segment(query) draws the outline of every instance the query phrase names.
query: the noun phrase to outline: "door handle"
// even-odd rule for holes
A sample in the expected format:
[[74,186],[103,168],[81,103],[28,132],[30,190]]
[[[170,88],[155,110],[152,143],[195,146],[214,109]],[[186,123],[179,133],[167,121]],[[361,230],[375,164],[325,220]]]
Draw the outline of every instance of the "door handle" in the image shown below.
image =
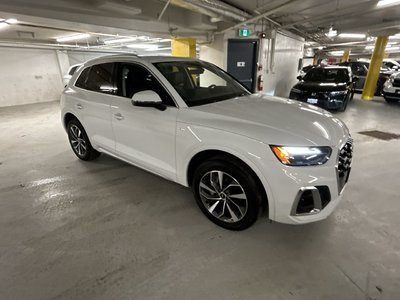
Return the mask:
[[80,110],[83,109],[83,105],[81,104],[76,104],[76,108]]
[[119,113],[115,114],[114,115],[115,119],[119,120],[123,120],[125,118]]

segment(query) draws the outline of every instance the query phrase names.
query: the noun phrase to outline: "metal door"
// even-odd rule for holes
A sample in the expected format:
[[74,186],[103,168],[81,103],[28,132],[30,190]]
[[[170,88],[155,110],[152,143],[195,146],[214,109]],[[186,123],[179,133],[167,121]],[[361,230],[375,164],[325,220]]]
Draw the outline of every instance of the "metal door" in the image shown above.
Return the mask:
[[256,66],[257,62],[258,42],[257,40],[250,40],[228,40],[228,58],[227,71],[234,77],[238,80],[251,91],[254,92],[256,87]]

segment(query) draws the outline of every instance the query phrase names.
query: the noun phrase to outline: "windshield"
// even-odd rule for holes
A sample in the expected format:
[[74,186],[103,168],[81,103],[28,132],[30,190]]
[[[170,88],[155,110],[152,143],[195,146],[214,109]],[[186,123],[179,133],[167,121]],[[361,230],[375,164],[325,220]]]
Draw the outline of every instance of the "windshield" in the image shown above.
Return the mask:
[[245,88],[228,74],[216,67],[208,63],[187,61],[179,61],[177,62],[163,62],[154,64],[176,90],[185,102],[188,107],[202,105],[250,94]]
[[309,71],[304,77],[304,81],[311,82],[332,82],[336,83],[343,82],[347,82],[349,81],[349,77],[348,70],[343,68],[336,68],[338,69],[332,68],[314,68]]

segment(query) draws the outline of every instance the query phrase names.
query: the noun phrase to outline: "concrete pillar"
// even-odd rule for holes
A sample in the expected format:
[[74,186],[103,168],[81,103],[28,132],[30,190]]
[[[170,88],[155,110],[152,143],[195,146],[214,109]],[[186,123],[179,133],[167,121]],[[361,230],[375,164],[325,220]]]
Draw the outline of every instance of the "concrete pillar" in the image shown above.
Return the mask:
[[196,56],[196,39],[192,38],[173,38],[171,42],[171,52],[172,56],[187,57],[191,57],[195,58]]
[[377,38],[369,67],[367,76],[363,90],[362,97],[363,100],[372,100],[375,94],[377,83],[379,76],[380,70],[384,56],[386,46],[388,41],[388,37],[381,36]]
[[349,61],[350,51],[351,50],[347,50],[345,51],[344,52],[341,60],[342,64],[343,62],[347,62]]

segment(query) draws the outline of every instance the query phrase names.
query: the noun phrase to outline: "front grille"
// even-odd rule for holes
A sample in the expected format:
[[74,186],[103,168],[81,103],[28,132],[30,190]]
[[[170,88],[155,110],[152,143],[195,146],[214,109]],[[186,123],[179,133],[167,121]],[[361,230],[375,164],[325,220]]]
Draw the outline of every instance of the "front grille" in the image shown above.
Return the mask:
[[400,87],[400,78],[395,78],[393,81],[393,86],[396,87]]
[[338,178],[338,182],[339,194],[341,193],[344,187],[348,180],[351,168],[353,152],[353,140],[350,138],[340,150],[339,152],[338,159],[337,174]]

